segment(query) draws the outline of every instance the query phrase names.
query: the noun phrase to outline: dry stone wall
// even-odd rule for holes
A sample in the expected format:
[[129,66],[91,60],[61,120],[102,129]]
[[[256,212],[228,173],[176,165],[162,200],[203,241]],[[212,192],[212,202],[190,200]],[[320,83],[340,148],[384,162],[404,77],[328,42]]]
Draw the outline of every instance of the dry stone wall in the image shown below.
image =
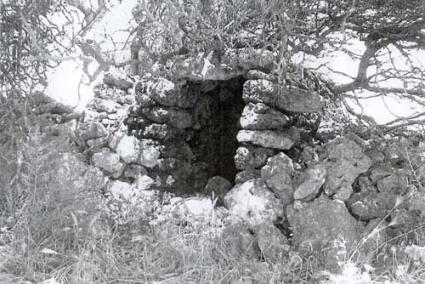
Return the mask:
[[[313,74],[292,67],[283,85],[271,71],[274,58],[270,52],[257,50],[242,49],[227,51],[220,64],[212,64],[206,56],[178,58],[155,74],[145,74],[135,79],[106,76],[103,84],[97,88],[95,97],[79,127],[78,135],[80,143],[92,163],[110,178],[107,191],[131,195],[138,190],[156,189],[180,194],[201,193],[218,199],[228,210],[229,214],[236,216],[259,235],[258,244],[267,248],[267,240],[261,232],[276,232],[276,224],[285,235],[274,234],[273,239],[284,239],[285,246],[290,244],[301,252],[322,254],[325,264],[334,269],[341,251],[348,255],[355,250],[369,223],[384,217],[395,205],[399,197],[413,194],[407,188],[412,176],[391,161],[395,158],[388,154],[389,143],[379,147],[368,143],[346,129],[350,123],[328,86]],[[419,202],[407,203],[403,210],[404,219],[414,224],[413,210],[421,213],[425,210]],[[421,162],[417,162],[416,168],[420,168]]]

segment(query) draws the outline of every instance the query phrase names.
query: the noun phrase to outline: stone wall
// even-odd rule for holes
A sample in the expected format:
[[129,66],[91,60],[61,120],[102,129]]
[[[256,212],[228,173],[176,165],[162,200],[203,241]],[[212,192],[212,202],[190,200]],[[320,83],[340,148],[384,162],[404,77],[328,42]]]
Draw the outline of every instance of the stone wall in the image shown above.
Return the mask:
[[[412,178],[405,166],[400,168],[399,161],[406,161],[406,157],[390,155],[390,142],[378,146],[370,143],[349,131],[350,122],[325,82],[310,72],[290,68],[285,83],[278,83],[279,79],[272,73],[273,55],[265,51],[243,49],[227,51],[220,64],[212,64],[204,54],[197,57],[178,58],[155,74],[145,74],[135,79],[106,76],[103,84],[97,88],[95,97],[80,125],[78,133],[79,140],[91,163],[103,171],[110,179],[107,191],[158,189],[180,194],[199,193],[218,198],[231,214],[235,215],[256,233],[258,225],[265,224],[277,225],[285,234],[278,239],[289,237],[291,246],[302,252],[322,254],[329,268],[334,268],[341,250],[348,255],[358,248],[357,244],[376,222],[387,216],[385,223],[397,218],[387,212],[395,212],[396,201],[412,194],[408,186]],[[401,215],[413,225],[416,212],[421,215],[424,208],[418,203],[408,201],[404,205]],[[420,168],[421,162],[417,161],[415,168]]]

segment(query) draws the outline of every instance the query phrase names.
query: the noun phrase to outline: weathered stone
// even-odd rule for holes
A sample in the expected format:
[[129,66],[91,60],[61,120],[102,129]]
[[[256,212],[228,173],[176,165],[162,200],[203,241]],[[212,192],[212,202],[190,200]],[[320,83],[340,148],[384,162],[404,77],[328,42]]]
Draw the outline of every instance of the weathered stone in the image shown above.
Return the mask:
[[319,158],[315,148],[312,147],[305,144],[299,158],[300,162],[306,165],[311,165],[309,164],[315,163],[319,161]]
[[108,141],[108,137],[106,136],[104,137],[103,137],[92,139],[86,141],[88,147],[89,147],[93,150],[97,149],[102,148],[107,145]]
[[185,136],[186,132],[185,131],[180,129],[174,128],[168,124],[159,124],[153,123],[151,124],[146,126],[143,130],[142,137],[147,138],[159,140],[163,140],[165,141],[174,139],[178,137],[182,137],[185,141]]
[[79,135],[82,139],[86,141],[87,140],[94,139],[106,136],[108,135],[108,131],[106,129],[101,123],[97,122],[92,122],[85,124],[81,125],[78,131],[79,131]]
[[141,139],[140,142],[141,149],[140,156],[137,162],[144,166],[150,168],[152,168],[158,164],[160,155],[161,154],[160,149],[160,148],[157,143],[149,139]]
[[106,119],[102,119],[102,124],[108,127],[109,126],[111,126],[117,123],[116,120],[113,120],[105,118]]
[[136,101],[139,106],[143,108],[147,108],[151,107],[156,106],[159,104],[148,95],[149,94],[143,93],[137,93],[136,100]]
[[289,149],[293,146],[295,142],[289,133],[285,132],[272,131],[268,130],[259,131],[247,130],[240,130],[237,135],[237,140],[240,142],[247,142],[264,147],[268,148],[272,148],[285,150]]
[[129,89],[133,87],[133,83],[124,79],[120,78],[116,78],[114,77],[110,74],[105,74],[103,80],[104,83],[110,87],[114,87],[119,89],[127,91]]
[[144,116],[150,120],[157,123],[169,123],[174,126],[180,129],[188,128],[192,126],[193,122],[192,117],[187,111],[181,109],[175,108],[151,107],[153,108],[141,108],[141,112],[142,112]]
[[177,220],[182,219],[188,221],[200,220],[206,221],[210,220],[214,214],[214,207],[213,200],[209,197],[204,197],[194,196],[192,197],[184,198],[173,204],[173,208],[171,210],[174,216]]
[[232,187],[232,186],[231,182],[224,178],[220,176],[215,176],[211,178],[209,178],[207,183],[204,189],[204,194],[209,195],[211,196],[213,193],[216,198],[218,196],[223,197],[228,192],[229,192]]
[[236,185],[224,198],[225,206],[229,209],[231,213],[237,216],[246,222],[251,225],[257,225],[263,223],[272,223],[283,217],[283,205],[281,200],[277,199],[272,191],[271,192],[263,181],[258,179],[256,180],[251,180],[241,184]]
[[290,247],[287,239],[274,225],[270,224],[262,224],[255,228],[258,246],[261,252],[262,257],[268,262],[273,263],[282,263],[289,254]]
[[193,90],[186,87],[181,84],[176,84],[164,78],[160,78],[155,81],[148,83],[147,88],[147,93],[149,97],[160,104],[164,106],[174,106],[182,108],[188,108],[192,107],[195,103],[197,99],[199,94],[195,93]]
[[383,192],[385,193],[379,193],[371,191],[367,191],[363,192],[354,193],[347,201],[347,207],[349,208],[353,215],[365,221],[371,220],[376,218],[385,216],[388,211],[392,209],[395,203],[397,196],[394,194]]
[[136,137],[132,136],[125,135],[125,136],[121,138],[117,146],[116,151],[125,163],[137,163],[140,156],[141,148],[140,142]]
[[235,155],[234,159],[236,168],[239,169],[260,168],[265,165],[268,158],[274,154],[274,150],[265,148],[246,145],[238,148]]
[[372,182],[376,184],[378,181],[388,176],[392,175],[394,171],[391,165],[386,163],[382,164],[376,164],[371,168],[369,176]]
[[117,111],[121,106],[117,103],[113,101],[109,100],[100,99],[98,98],[94,98],[93,105],[97,111],[98,110],[100,112],[113,113],[117,112]]
[[91,166],[87,165],[84,161],[75,155],[69,153],[65,153],[58,156],[55,160],[58,166],[55,174],[58,176],[63,177],[63,182],[68,184],[74,188],[77,192],[81,190],[99,191],[106,185],[107,179],[103,173],[98,168]]
[[327,159],[324,163],[326,167],[328,175],[324,187],[325,193],[330,196],[335,195],[334,197],[343,200],[347,200],[352,192],[352,185],[355,179],[362,173],[366,172],[371,165],[371,160],[363,152],[361,147],[353,141],[346,138],[338,138],[325,145],[325,150]]
[[[356,221],[350,214],[342,201],[338,200],[331,200],[327,197],[323,195],[312,202],[306,203],[297,201],[295,204],[291,205],[286,208],[286,215],[293,230],[293,242],[298,251],[309,255],[312,253],[316,254],[318,260],[324,260],[325,268],[335,271],[335,263],[344,259],[338,259],[338,256],[346,256],[354,246],[359,237],[359,226]],[[339,247],[337,243],[344,243],[345,247]],[[332,253],[325,253],[330,250]]]
[[127,165],[124,171],[124,177],[132,179],[133,181],[137,179],[139,176],[140,175],[146,175],[147,173],[147,172],[146,168],[140,165],[136,164],[130,164],[128,165]]
[[260,79],[258,80],[249,80],[245,82],[243,89],[243,98],[246,102],[261,103],[274,107],[280,110],[293,112],[304,113],[320,112],[324,105],[322,97],[312,90],[306,90],[295,87],[290,88],[284,87],[280,87],[268,80]]
[[289,118],[285,115],[280,112],[273,109],[269,107],[262,103],[252,104],[254,103],[249,103],[244,109],[240,121],[242,128],[250,130],[260,130],[281,129],[288,124]]
[[247,72],[246,78],[249,80],[263,79],[265,80],[272,81],[272,82],[276,79],[273,75],[266,73],[263,72],[259,70],[251,70]]
[[318,164],[308,168],[303,174],[301,178],[301,181],[299,185],[296,189],[294,193],[294,199],[298,200],[302,199],[308,201],[314,198],[318,194],[320,189],[325,182],[327,172],[325,166],[321,165],[322,164]]
[[408,178],[406,174],[402,172],[397,172],[389,176],[385,177],[377,182],[377,187],[379,192],[389,192],[395,194],[403,194],[407,191],[409,183]]
[[271,70],[275,61],[275,57],[272,52],[264,49],[242,48],[237,49],[226,49],[222,57],[222,63],[227,65],[233,68],[241,68],[245,70],[259,69],[264,70]]
[[152,178],[145,174],[144,175],[140,174],[139,174],[136,179],[134,183],[135,187],[140,190],[146,190],[150,189],[155,182]]
[[248,257],[248,259],[258,259],[261,255],[257,243],[255,239],[255,235],[251,234],[246,226],[240,223],[236,223],[235,225],[227,226],[224,229],[221,236],[221,239],[226,246],[226,254],[236,259],[242,258],[245,259]]
[[237,184],[241,184],[249,180],[261,178],[261,171],[256,169],[247,169],[236,174],[235,179],[235,183]]
[[118,175],[119,177],[120,173],[122,173],[124,166],[120,161],[120,157],[118,154],[110,152],[109,148],[104,148],[99,152],[94,154],[92,158],[92,161],[95,166],[106,171],[107,172],[114,175]]
[[292,160],[282,152],[268,159],[267,163],[261,170],[261,179],[266,183],[268,187],[272,189],[275,194],[281,199],[284,205],[291,203],[294,191],[292,176],[294,170]]
[[115,131],[111,136],[108,143],[109,148],[113,150],[115,152],[121,139],[127,134],[128,130],[127,126],[123,124],[120,124],[119,128],[115,130]]

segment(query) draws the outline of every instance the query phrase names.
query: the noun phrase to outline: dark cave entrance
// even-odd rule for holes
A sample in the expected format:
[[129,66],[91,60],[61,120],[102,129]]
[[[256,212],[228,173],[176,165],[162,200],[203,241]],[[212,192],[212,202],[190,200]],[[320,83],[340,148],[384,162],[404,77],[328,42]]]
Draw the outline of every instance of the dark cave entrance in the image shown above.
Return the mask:
[[233,183],[237,172],[234,161],[234,156],[239,145],[236,138],[237,134],[240,129],[240,118],[245,104],[242,98],[244,77],[238,77],[225,81],[220,81],[193,83],[201,88],[201,94],[194,110],[195,128],[192,139],[188,142],[195,157],[195,162],[200,169],[204,171],[209,179],[214,176],[221,176]]

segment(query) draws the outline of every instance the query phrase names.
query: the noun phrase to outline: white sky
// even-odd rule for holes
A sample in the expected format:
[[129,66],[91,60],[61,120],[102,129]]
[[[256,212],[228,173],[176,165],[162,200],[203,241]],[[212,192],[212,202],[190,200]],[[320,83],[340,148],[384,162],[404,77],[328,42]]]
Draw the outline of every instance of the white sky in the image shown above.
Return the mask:
[[[112,3],[112,6],[106,14],[84,37],[86,39],[92,39],[99,43],[102,50],[111,54],[118,63],[130,59],[129,47],[123,48],[129,36],[129,27],[134,26],[131,10],[138,2],[137,0],[126,0],[121,3],[116,1]],[[48,80],[49,84],[45,93],[61,102],[75,106],[78,104],[78,109],[83,109],[86,104],[93,96],[93,87],[102,80],[104,74],[100,74],[93,83],[89,81],[83,70],[83,61],[79,59],[71,59],[63,62],[48,74]],[[90,64],[89,69],[92,72],[97,69],[98,64],[94,62]],[[75,29],[78,30],[79,23],[75,23]],[[75,56],[78,56],[82,53],[76,53]]]

